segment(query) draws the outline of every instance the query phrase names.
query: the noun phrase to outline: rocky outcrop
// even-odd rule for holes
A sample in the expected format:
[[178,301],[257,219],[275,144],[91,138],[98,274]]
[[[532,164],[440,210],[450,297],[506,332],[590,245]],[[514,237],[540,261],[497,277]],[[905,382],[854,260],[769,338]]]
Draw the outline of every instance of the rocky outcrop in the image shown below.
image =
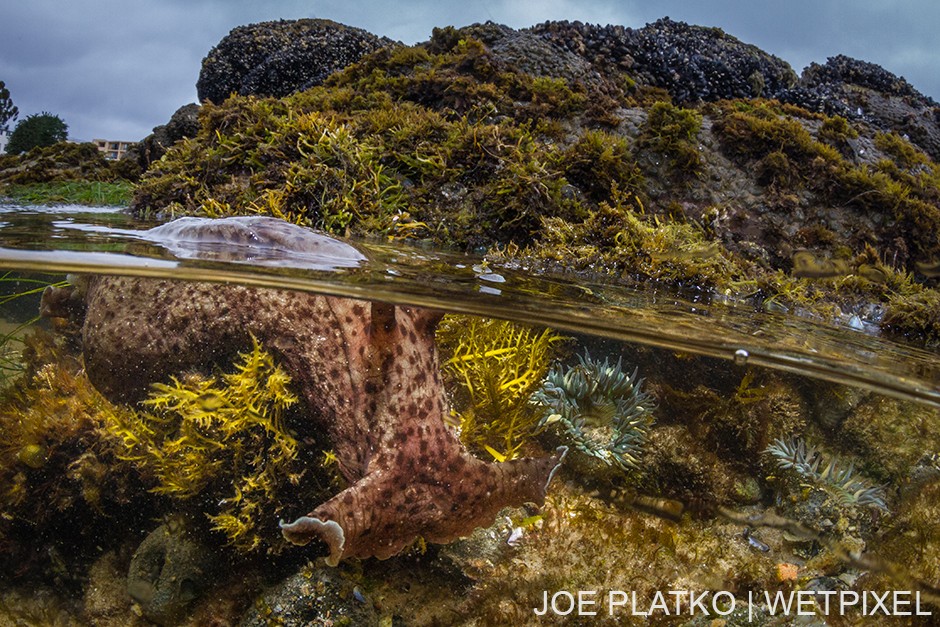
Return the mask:
[[142,170],[146,171],[150,164],[160,159],[169,147],[184,138],[195,136],[199,129],[198,113],[199,105],[191,103],[179,108],[171,117],[167,124],[154,127],[153,132],[134,146],[125,154],[124,158],[137,163]]
[[574,53],[589,62],[592,73],[608,76],[621,72],[638,84],[664,88],[677,103],[685,105],[723,99],[760,97],[773,98],[817,112],[866,123],[879,130],[892,131],[902,135],[936,159],[940,158],[940,109],[935,101],[919,92],[905,80],[877,65],[840,55],[829,59],[825,64],[812,63],[799,79],[787,63],[718,29],[690,25],[665,18],[639,29],[617,26],[602,26],[573,22],[546,22],[525,31],[539,36],[567,53]]
[[[898,272],[934,272],[940,224],[935,167],[936,103],[880,67],[842,57],[808,69],[801,82],[784,62],[719,31],[664,19],[640,29],[554,21],[520,31],[493,23],[435,29],[428,43],[381,50],[336,74],[307,98],[289,98],[277,103],[242,97],[214,107],[194,141],[153,166],[137,188],[132,210],[143,216],[163,212],[201,215],[203,198],[238,211],[277,211],[337,233],[426,237],[440,244],[470,249],[510,244],[535,250],[541,261],[576,269],[580,259],[625,274],[714,287],[739,284],[737,277],[792,271],[799,250],[817,250],[821,262],[852,254],[853,270],[889,263]],[[728,255],[680,256],[662,251],[653,227],[636,218],[624,200],[635,199],[636,211],[705,226],[692,240],[709,239],[707,246],[681,240],[668,246],[706,251],[718,243]],[[632,222],[638,249],[656,248],[649,257],[621,254],[625,238],[600,225]],[[388,207],[408,207],[408,232]]]
[[684,104],[722,99],[767,96],[796,83],[797,76],[786,62],[755,47],[726,34],[721,29],[696,26],[671,20],[667,17],[639,29],[617,26],[600,26],[575,22],[546,22],[528,30],[586,59],[601,73],[623,72],[639,84],[663,88],[679,103]]
[[[735,98],[772,97],[813,111],[867,123],[880,130],[894,130],[936,158],[940,157],[940,112],[935,101],[917,91],[905,80],[876,65],[839,55],[821,65],[813,63],[800,78],[786,62],[718,29],[692,25],[664,18],[640,28],[564,21],[546,22],[527,29],[517,30],[490,22],[465,27],[437,29],[428,45],[432,50],[450,35],[456,40],[470,38],[483,42],[501,64],[530,75],[562,79],[608,93],[628,83],[665,89],[677,104],[685,105]],[[232,94],[282,96],[318,85],[328,76],[393,41],[327,20],[305,19],[254,24],[235,28],[205,57],[197,86],[199,98],[219,103]]]
[[258,23],[235,28],[212,49],[203,61],[197,87],[199,100],[220,103],[233,93],[245,95],[283,96],[318,85],[329,75],[357,61],[364,55],[386,46],[395,44],[392,40],[328,20],[316,19],[295,20]]
[[822,65],[814,63],[805,69],[798,85],[774,95],[779,99],[826,115],[840,115],[848,119],[865,122],[879,129],[894,131],[908,139],[936,159],[940,159],[940,109],[937,102],[919,92],[904,79],[875,64],[840,55],[829,59]]

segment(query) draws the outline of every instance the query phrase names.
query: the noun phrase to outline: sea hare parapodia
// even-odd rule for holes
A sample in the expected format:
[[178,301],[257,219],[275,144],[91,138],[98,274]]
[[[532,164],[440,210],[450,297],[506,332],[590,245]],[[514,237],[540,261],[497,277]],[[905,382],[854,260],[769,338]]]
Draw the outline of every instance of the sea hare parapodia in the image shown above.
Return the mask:
[[[420,537],[435,543],[449,542],[491,522],[501,507],[543,501],[546,487],[565,454],[563,446],[550,456],[497,463],[484,462],[468,453],[444,422],[449,406],[442,386],[434,335],[440,312],[282,290],[250,288],[233,284],[187,283],[147,278],[90,276],[84,294],[86,310],[82,333],[86,371],[92,383],[113,400],[139,399],[151,383],[195,367],[203,367],[251,344],[252,335],[273,352],[291,375],[313,419],[329,434],[349,487],[294,522],[280,525],[286,539],[300,545],[319,537],[329,546],[331,566],[348,557],[391,557]],[[193,224],[188,236],[196,238],[201,224],[215,235],[226,228],[224,219]],[[67,302],[64,295],[51,291],[44,295],[44,311],[54,316],[57,303]],[[264,221],[255,221],[253,245],[265,245]],[[300,239],[326,237],[296,226]],[[232,223],[239,233],[245,225]]]

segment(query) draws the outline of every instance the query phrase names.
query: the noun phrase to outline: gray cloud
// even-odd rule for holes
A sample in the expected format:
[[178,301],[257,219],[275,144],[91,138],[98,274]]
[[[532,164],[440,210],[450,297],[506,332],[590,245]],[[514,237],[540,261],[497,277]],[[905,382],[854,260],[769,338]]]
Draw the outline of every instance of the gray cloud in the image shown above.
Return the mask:
[[29,0],[4,9],[4,33],[0,41],[0,79],[5,81],[22,116],[43,111],[59,114],[69,125],[71,138],[139,139],[167,120],[176,108],[195,99],[195,84],[203,57],[227,32],[238,25],[267,20],[322,16],[408,43],[427,40],[433,27],[493,20],[518,28],[549,20],[564,19],[639,27],[662,16],[721,29],[788,61],[799,72],[807,65],[840,53],[876,63],[908,79],[919,90],[936,98],[940,93],[936,25],[940,23],[940,4],[932,0],[909,0],[903,3],[885,3],[878,0],[793,0],[784,4],[732,1],[661,0],[655,4],[638,0],[530,0],[524,3],[501,0],[418,0],[408,3],[290,0],[259,2],[251,0],[73,0],[69,3],[52,0]]

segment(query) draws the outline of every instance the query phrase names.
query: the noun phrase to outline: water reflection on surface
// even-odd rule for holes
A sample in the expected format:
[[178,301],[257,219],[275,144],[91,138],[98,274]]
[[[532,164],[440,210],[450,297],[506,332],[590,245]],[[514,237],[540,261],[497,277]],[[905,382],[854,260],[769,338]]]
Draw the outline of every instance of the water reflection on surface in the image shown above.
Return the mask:
[[864,332],[783,313],[756,310],[751,302],[713,302],[701,295],[677,294],[658,285],[644,291],[606,283],[590,283],[581,278],[534,276],[524,268],[495,266],[464,255],[370,241],[354,242],[369,260],[359,267],[316,271],[281,258],[276,266],[236,253],[223,262],[210,250],[182,250],[167,242],[149,241],[140,235],[150,224],[138,224],[121,214],[89,212],[70,217],[70,208],[47,213],[13,212],[0,232],[0,265],[13,269],[60,272],[108,272],[288,288],[402,304],[410,304],[538,324],[741,362],[745,353],[747,362],[871,389],[940,406],[940,361],[934,353]]

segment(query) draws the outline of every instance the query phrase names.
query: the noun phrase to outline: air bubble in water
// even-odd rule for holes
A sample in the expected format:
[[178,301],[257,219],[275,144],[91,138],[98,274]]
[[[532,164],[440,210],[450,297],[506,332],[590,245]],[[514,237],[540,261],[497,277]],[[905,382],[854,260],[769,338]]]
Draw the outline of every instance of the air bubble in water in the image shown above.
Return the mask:
[[749,353],[744,349],[738,349],[734,354],[734,363],[739,366],[743,366],[746,365],[749,357]]

